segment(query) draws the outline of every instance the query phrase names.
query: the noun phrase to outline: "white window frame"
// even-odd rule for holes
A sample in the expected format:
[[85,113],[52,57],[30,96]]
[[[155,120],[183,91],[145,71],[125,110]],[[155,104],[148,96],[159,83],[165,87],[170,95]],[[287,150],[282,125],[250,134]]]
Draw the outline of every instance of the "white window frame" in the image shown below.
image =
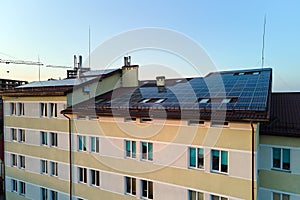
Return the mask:
[[198,200],[199,199],[199,195],[201,195],[203,200],[204,200],[204,193],[202,192],[197,191],[193,190],[188,190],[188,200],[193,200],[191,196],[191,193],[194,192],[196,193],[196,197],[195,195],[196,199],[194,200]]
[[[78,182],[83,184],[87,184],[87,180],[88,182],[87,177],[87,168],[82,167],[78,167]],[[81,178],[82,176],[82,180]]]
[[279,192],[272,192],[272,200],[276,199],[274,197],[275,193],[276,194],[280,196],[280,200],[283,200],[285,198],[283,197],[284,195],[288,196],[289,199],[292,199],[289,197],[292,197],[288,194]]
[[25,196],[26,194],[26,183],[22,181],[19,181],[19,195]]
[[[90,169],[90,184],[91,186],[100,187],[100,171],[92,169]],[[93,182],[94,180],[94,184]]]
[[24,138],[26,138],[25,129],[18,129],[18,138],[19,136],[18,141],[21,143],[25,142],[26,139]]
[[48,174],[48,161],[46,160],[41,160],[41,173],[44,174]]
[[58,133],[54,132],[49,132],[50,142],[50,147],[57,147],[58,145]]
[[[48,195],[49,197],[48,193],[48,189],[46,188],[41,187],[40,190],[40,198],[43,200],[48,200]],[[45,199],[43,195],[43,194],[45,194]]]
[[[49,143],[48,138],[48,132],[42,131],[40,131],[41,145],[42,146],[48,146]],[[44,137],[46,141],[46,144],[43,144],[43,139]],[[45,134],[45,137],[44,136]]]
[[49,108],[50,106],[49,111],[49,117],[52,118],[57,118],[58,114],[57,103],[49,103]]
[[58,176],[58,163],[54,161],[50,161],[50,175],[56,177]]
[[19,157],[19,161],[20,165],[19,168],[21,169],[25,169],[26,165],[26,161],[25,156],[21,155],[17,156]]
[[17,129],[13,128],[10,129],[11,137],[11,141],[16,141],[17,143],[18,139]]
[[90,139],[90,151],[94,153],[99,153],[100,151],[100,139],[99,137],[91,136]]
[[16,113],[16,103],[14,102],[12,102],[8,105],[10,105],[10,115],[12,116],[16,115],[17,111]]
[[[147,142],[143,141],[140,143],[141,147],[141,151],[140,149],[141,153],[141,160],[146,161],[153,161],[153,154],[154,144],[151,142]],[[143,143],[146,143],[146,151],[148,152],[144,153],[143,152]],[[151,151],[152,156],[149,156],[150,151],[149,150],[149,146],[150,146],[149,144],[153,145],[152,146],[152,153]],[[145,155],[147,156],[144,156]]]
[[15,193],[19,192],[18,191],[18,181],[14,179],[11,179],[11,191]]
[[[215,149],[211,149],[211,172],[226,174],[230,173],[229,172],[229,151],[225,150]],[[219,151],[219,169],[217,170],[213,169],[213,151]],[[223,172],[221,166],[222,168],[222,152],[227,152],[227,172]]]
[[[136,158],[136,152],[137,142],[135,141],[129,140],[125,140],[125,146],[124,144],[125,148],[124,146],[125,150],[125,157],[128,158]],[[131,144],[130,145],[130,150],[128,155],[127,153],[127,143]],[[135,146],[135,150],[134,148],[133,150],[133,146]],[[134,150],[134,152],[132,151]]]
[[13,167],[17,167],[18,165],[18,158],[16,154],[11,154],[11,166]]
[[[289,172],[291,171],[291,149],[289,148],[273,147],[272,148],[272,169],[277,170],[279,170]],[[275,167],[274,166],[274,149],[280,149],[280,166],[279,168]],[[289,164],[289,169],[284,169],[283,166],[283,162],[284,158],[283,151],[285,150],[289,150],[290,154],[289,152],[289,159],[290,157]]]
[[24,116],[25,114],[25,107],[24,106],[25,104],[21,102],[18,102],[17,105],[17,115],[20,116]]
[[211,200],[214,200],[214,197],[218,198],[218,200],[228,200],[228,198],[226,197],[221,196],[217,195],[215,195],[211,194],[210,197]]
[[50,199],[53,200],[58,200],[58,192],[53,190],[50,190]]
[[[125,179],[125,188],[124,190],[126,195],[129,195],[136,196],[137,183],[137,179],[132,177],[128,177],[126,176],[124,177]],[[129,189],[130,191],[127,190],[127,187],[129,186]],[[130,186],[129,184],[128,186],[128,182],[130,182]]]
[[48,112],[47,103],[41,102],[40,105],[40,117],[47,117],[48,115],[48,113],[47,110]]
[[[153,199],[154,195],[154,185],[152,181],[145,180],[141,180],[140,184],[141,186],[141,190],[140,194],[142,199]],[[147,192],[146,196],[143,196],[143,188],[145,182],[146,184],[146,194]],[[152,196],[151,198],[150,189],[150,182],[152,186]]]
[[[77,137],[78,147],[78,151],[82,151],[83,152],[87,151],[87,149],[86,136],[82,135],[78,135]],[[82,141],[80,146],[80,139]]]
[[[204,148],[198,147],[189,146],[188,149],[188,167],[194,169],[204,170],[205,163]],[[196,158],[195,166],[191,166],[191,154],[190,150],[191,148],[195,149],[195,160]],[[203,162],[202,167],[198,167],[199,159],[198,154],[198,150],[200,149],[202,150]]]

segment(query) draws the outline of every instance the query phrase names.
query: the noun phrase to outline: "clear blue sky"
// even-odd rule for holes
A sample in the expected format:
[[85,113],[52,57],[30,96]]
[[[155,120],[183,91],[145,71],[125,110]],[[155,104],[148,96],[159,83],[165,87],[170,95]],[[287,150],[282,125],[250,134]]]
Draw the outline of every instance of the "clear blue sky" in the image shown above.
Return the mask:
[[[73,54],[81,54],[86,58],[88,54],[88,27],[91,26],[91,50],[95,49],[101,43],[122,32],[143,27],[157,27],[171,29],[184,34],[191,38],[204,48],[216,65],[218,70],[252,68],[261,66],[261,56],[263,21],[265,13],[267,17],[265,52],[265,65],[273,68],[274,91],[300,91],[300,85],[299,73],[300,69],[300,22],[299,1],[264,1],[260,0],[248,1],[233,0],[221,1],[214,0],[210,1],[197,0],[193,1],[156,0],[148,1],[118,0],[106,1],[46,0],[48,1],[32,0],[23,1],[15,0],[0,0],[0,20],[1,24],[0,39],[0,58],[7,59],[37,60],[38,55],[43,63],[57,65],[73,65]],[[0,77],[33,80],[38,80],[38,71],[36,66],[16,66],[1,64]],[[42,79],[64,77],[66,70],[41,67]],[[143,58],[132,58],[138,60],[141,65]]]

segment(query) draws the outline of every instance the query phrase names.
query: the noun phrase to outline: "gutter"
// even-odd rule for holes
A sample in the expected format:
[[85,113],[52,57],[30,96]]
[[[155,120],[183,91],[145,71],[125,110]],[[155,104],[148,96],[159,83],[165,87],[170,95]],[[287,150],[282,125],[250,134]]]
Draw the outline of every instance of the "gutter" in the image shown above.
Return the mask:
[[71,126],[72,128],[71,123],[71,118],[65,114],[64,115],[63,113],[64,117],[68,118],[68,122],[69,136],[69,190],[70,200],[72,200],[72,192],[73,188],[72,181],[73,183],[72,176],[72,135]]

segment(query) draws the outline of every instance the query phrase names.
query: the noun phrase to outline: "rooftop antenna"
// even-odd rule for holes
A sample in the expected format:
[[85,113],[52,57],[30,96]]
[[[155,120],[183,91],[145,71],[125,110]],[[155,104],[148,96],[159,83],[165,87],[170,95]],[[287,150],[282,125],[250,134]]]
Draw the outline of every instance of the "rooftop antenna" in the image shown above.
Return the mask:
[[90,25],[89,27],[89,70],[90,68],[90,57],[91,47],[90,46],[91,46],[90,33]]
[[264,17],[264,22],[263,33],[262,48],[262,69],[264,66],[264,56],[265,42],[265,36],[266,22],[266,14]]

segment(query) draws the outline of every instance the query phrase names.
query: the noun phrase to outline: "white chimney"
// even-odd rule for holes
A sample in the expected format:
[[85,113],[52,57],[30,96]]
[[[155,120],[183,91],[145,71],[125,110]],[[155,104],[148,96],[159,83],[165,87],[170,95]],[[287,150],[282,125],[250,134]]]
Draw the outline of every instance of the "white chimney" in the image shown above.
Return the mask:
[[138,70],[139,66],[137,65],[131,65],[131,58],[129,55],[128,57],[124,57],[124,66],[122,68],[122,87],[138,87],[139,83],[138,78]]

